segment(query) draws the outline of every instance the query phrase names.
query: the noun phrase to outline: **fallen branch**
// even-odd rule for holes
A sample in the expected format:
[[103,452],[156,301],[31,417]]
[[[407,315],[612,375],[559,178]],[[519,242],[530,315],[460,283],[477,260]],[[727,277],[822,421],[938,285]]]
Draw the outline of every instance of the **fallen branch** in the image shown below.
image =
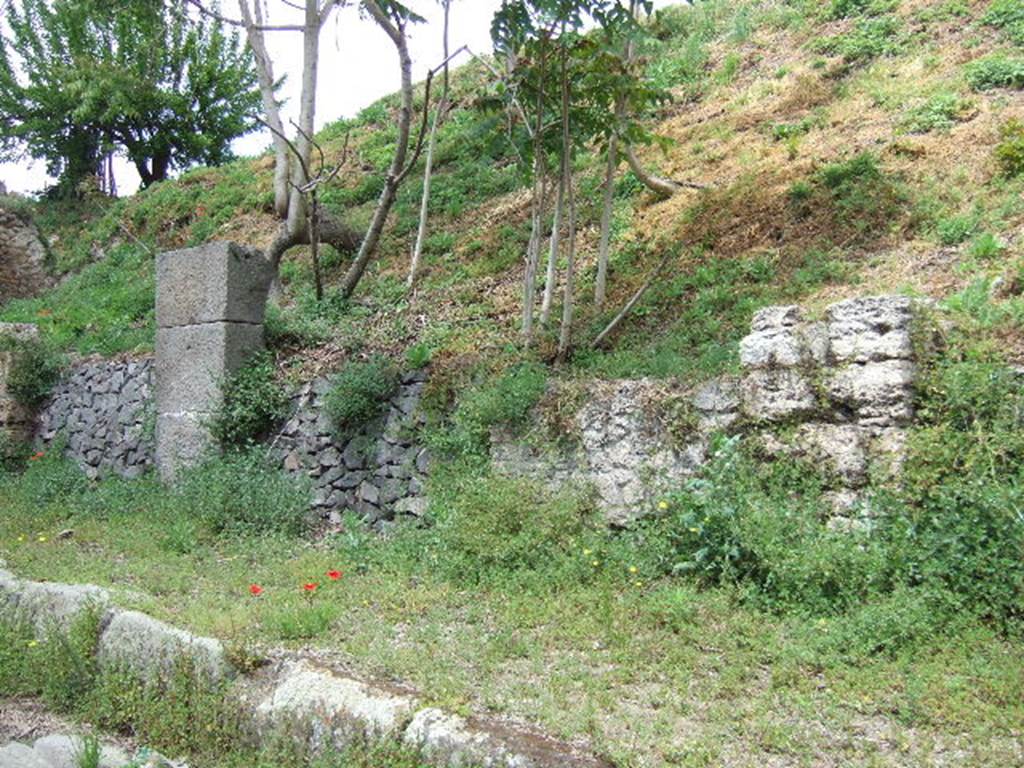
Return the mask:
[[655,270],[616,316],[605,328],[591,344],[591,350],[600,348],[609,335],[613,333],[627,317],[650,287],[664,270],[671,258],[672,253],[668,252],[663,258]]

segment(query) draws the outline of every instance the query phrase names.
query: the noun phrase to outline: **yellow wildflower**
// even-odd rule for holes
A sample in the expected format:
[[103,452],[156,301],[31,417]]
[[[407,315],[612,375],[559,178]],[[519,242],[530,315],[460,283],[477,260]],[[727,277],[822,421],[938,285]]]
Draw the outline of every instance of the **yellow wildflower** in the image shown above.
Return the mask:
[[40,543],[44,543],[47,541],[47,537],[43,535],[40,535],[37,540]]
[[30,648],[34,648],[38,645],[38,641],[34,640],[32,640],[27,643],[27,647]]
[[595,567],[599,566],[600,562],[601,561],[595,560],[593,561],[592,562],[592,566]]
[[659,510],[663,511],[668,509],[669,505],[667,501],[663,500],[659,502],[658,506]]
[[592,550],[585,548],[583,551],[584,556],[589,556],[592,554]]
[[19,535],[17,539],[18,542],[21,543],[26,541],[26,536],[24,535]]
[[638,570],[636,566],[630,566],[628,571],[632,574],[637,574]]
[[699,531],[699,529],[695,527],[690,527],[689,530],[692,533],[698,533]]
[[638,580],[638,581],[635,582],[635,586],[638,588],[642,588],[643,586],[643,582]]

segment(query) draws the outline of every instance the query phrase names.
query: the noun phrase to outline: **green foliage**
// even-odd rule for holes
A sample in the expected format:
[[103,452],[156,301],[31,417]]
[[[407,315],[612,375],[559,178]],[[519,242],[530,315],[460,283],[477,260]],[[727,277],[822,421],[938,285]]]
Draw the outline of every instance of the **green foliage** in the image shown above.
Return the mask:
[[1006,247],[999,238],[989,232],[982,232],[972,243],[969,252],[970,256],[985,261],[989,261],[997,259],[1005,252]]
[[275,363],[272,353],[264,352],[253,355],[240,370],[229,376],[223,384],[223,400],[211,423],[211,431],[222,447],[239,447],[251,445],[264,437],[287,415],[289,400],[284,388],[277,379]]
[[968,83],[974,91],[984,91],[1000,88],[1010,88],[1019,89],[1024,88],[1024,59],[1007,55],[1003,53],[995,53],[972,61],[964,68]]
[[974,234],[978,225],[977,217],[971,213],[970,214],[956,215],[940,219],[936,224],[936,234],[940,243],[945,246],[953,246],[964,242]]
[[238,34],[225,34],[220,25],[203,16],[182,17],[173,3],[130,0],[113,6],[93,0],[24,0],[7,8],[8,35],[0,46],[0,112],[10,116],[0,130],[0,146],[10,157],[25,152],[47,162],[50,174],[61,177],[62,192],[74,194],[80,181],[98,171],[103,158],[115,149],[123,151],[135,165],[145,185],[165,179],[169,170],[199,162],[215,164],[230,158],[230,141],[255,127],[251,115],[261,104],[250,53],[242,47]]
[[994,150],[994,155],[1003,175],[1009,178],[1016,177],[1024,173],[1024,122],[1017,119],[1010,119],[1000,128],[1001,140]]
[[793,183],[787,195],[799,216],[810,215],[815,206],[826,205],[831,209],[836,226],[852,230],[856,234],[862,236],[886,226],[897,216],[905,198],[896,182],[885,173],[873,153],[861,153],[847,160],[822,166],[810,181]]
[[6,386],[9,393],[22,405],[30,409],[34,409],[43,403],[59,378],[63,358],[45,341],[34,338],[22,338],[6,335],[0,335],[0,354],[9,353],[11,357],[6,377]]
[[330,380],[330,388],[324,398],[324,409],[339,437],[350,437],[370,421],[382,413],[398,384],[398,372],[391,360],[378,356],[365,361],[355,361],[348,364]]
[[970,107],[971,102],[954,93],[948,92],[942,92],[931,97],[926,101],[909,110],[900,124],[901,129],[909,133],[923,134],[935,131],[947,131],[953,127]]
[[594,522],[590,508],[581,497],[565,494],[552,494],[549,489],[528,481],[488,475],[481,476],[455,470],[441,482],[431,484],[436,492],[431,506],[437,527],[437,537],[445,552],[443,564],[451,578],[470,583],[506,578],[520,571],[549,570]]
[[432,349],[426,344],[422,343],[418,343],[411,346],[406,350],[405,359],[409,366],[415,369],[422,369],[429,365],[432,355]]
[[991,4],[982,18],[983,23],[1001,29],[1012,40],[1017,43],[1024,43],[1024,6],[1017,0],[994,0]]
[[856,16],[875,16],[884,14],[893,11],[899,4],[899,0],[831,0],[826,17],[833,20]]
[[7,322],[37,323],[43,336],[58,349],[109,356],[128,351],[137,352],[152,349],[155,335],[155,282],[152,256],[136,245],[120,245],[112,248],[103,260],[91,264],[39,298],[11,300],[0,309],[0,320]]
[[259,447],[209,461],[200,467],[185,474],[165,503],[158,504],[169,521],[175,520],[174,512],[192,524],[183,530],[171,527],[168,536],[184,535],[187,542],[196,525],[215,534],[224,533],[231,535],[300,534],[308,522],[309,490],[307,485],[288,476]]
[[858,19],[850,30],[827,39],[818,41],[814,46],[817,51],[842,56],[847,64],[862,64],[880,56],[897,54],[902,47],[902,26],[896,18],[889,16]]
[[524,424],[531,410],[538,402],[546,390],[548,373],[544,367],[535,363],[523,363],[510,367],[483,385],[473,388],[459,398],[457,407],[448,429],[430,435],[442,453],[456,456],[479,457],[486,455],[491,427],[503,425],[514,429]]

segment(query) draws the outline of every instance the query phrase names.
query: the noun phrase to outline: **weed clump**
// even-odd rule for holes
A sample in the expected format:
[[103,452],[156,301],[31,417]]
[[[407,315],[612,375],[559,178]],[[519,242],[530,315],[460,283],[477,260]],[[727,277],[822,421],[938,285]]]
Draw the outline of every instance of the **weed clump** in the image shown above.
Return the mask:
[[900,23],[895,18],[888,16],[858,19],[849,31],[817,42],[814,47],[819,52],[841,56],[847,64],[864,64],[880,56],[897,54],[902,46]]
[[949,130],[959,122],[964,114],[970,107],[970,102],[957,94],[948,92],[936,94],[923,103],[910,110],[901,123],[901,127],[905,132],[913,134],[924,134],[936,131],[944,132]]
[[994,0],[982,18],[983,23],[1000,29],[1015,43],[1024,43],[1024,6],[1017,0]]
[[1024,173],[1024,122],[1017,119],[1010,119],[1001,128],[1001,140],[994,150],[994,155],[1004,177],[1011,178],[1016,177]]
[[33,338],[26,338],[4,335],[0,337],[0,354],[9,353],[11,358],[6,383],[9,393],[24,407],[34,409],[44,402],[59,377],[62,358],[47,342]]
[[1002,53],[996,53],[976,60],[967,65],[965,69],[967,80],[971,88],[976,91],[985,91],[1000,88],[1010,88],[1019,89],[1024,88],[1024,59],[1008,56]]
[[378,356],[365,361],[350,363],[330,381],[330,389],[324,398],[324,408],[339,439],[351,437],[364,425],[381,414],[398,385],[398,370],[388,359]]
[[289,400],[283,387],[277,380],[273,356],[268,352],[254,354],[243,367],[227,378],[223,386],[223,402],[212,420],[211,432],[222,447],[231,448],[253,445],[268,434],[278,422],[286,416]]

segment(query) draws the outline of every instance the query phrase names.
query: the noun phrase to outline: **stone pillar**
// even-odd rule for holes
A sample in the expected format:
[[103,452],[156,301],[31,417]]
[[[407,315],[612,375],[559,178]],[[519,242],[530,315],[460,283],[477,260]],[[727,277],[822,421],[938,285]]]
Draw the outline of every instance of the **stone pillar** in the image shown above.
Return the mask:
[[177,470],[196,463],[211,446],[208,421],[220,404],[222,382],[253,352],[263,348],[263,318],[273,269],[261,253],[232,243],[217,242],[194,248],[162,253],[156,259],[156,316],[157,326],[155,384],[157,414],[156,437],[156,463],[162,478],[173,481]]
[[3,341],[12,338],[20,340],[34,340],[38,338],[38,328],[31,324],[0,323],[0,431],[6,439],[17,442],[30,440],[33,429],[33,413],[15,399],[9,391],[7,382],[14,357],[13,351],[4,349]]

